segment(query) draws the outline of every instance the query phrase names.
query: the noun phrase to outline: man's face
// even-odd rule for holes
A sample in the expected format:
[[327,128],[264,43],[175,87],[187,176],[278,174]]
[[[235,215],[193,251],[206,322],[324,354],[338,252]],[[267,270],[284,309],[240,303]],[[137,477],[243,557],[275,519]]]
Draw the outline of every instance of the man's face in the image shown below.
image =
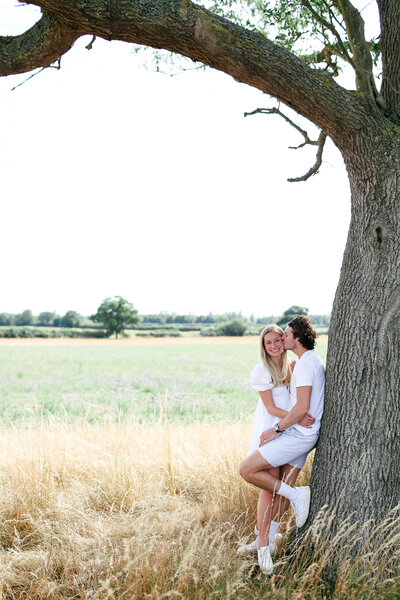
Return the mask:
[[289,326],[284,330],[283,341],[285,350],[293,350],[295,347],[295,339],[293,335],[293,331],[291,327]]

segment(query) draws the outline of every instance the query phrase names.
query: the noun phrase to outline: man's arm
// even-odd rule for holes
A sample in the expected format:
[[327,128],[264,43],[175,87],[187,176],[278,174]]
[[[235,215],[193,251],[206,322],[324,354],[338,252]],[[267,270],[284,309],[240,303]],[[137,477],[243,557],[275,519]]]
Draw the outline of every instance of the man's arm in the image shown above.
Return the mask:
[[[312,386],[301,386],[296,388],[296,395],[297,401],[295,405],[287,415],[278,423],[279,427],[282,431],[301,421],[309,411],[311,398]],[[271,428],[262,433],[260,438],[261,446],[279,435]]]
[[302,386],[296,388],[296,397],[297,401],[294,407],[290,411],[278,424],[280,429],[283,430],[287,429],[293,425],[299,423],[308,412],[309,412],[311,399],[312,386]]

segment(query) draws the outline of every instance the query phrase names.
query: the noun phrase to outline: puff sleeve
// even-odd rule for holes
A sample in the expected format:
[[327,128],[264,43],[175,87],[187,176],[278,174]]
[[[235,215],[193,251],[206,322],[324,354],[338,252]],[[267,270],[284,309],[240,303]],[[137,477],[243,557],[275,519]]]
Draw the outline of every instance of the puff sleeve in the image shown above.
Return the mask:
[[257,364],[253,369],[250,376],[250,384],[254,390],[259,392],[268,390],[273,388],[273,383],[269,372],[267,368],[262,364]]

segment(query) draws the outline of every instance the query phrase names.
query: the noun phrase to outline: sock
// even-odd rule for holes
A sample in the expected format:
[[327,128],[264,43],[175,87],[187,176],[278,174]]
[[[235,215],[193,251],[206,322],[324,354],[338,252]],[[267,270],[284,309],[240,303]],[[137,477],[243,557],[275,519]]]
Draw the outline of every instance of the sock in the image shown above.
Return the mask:
[[273,542],[275,538],[275,537],[279,524],[280,523],[272,520],[270,524],[269,539],[269,543]]
[[299,494],[298,490],[281,481],[280,488],[277,492],[277,494],[281,495],[288,499],[292,501],[296,500]]

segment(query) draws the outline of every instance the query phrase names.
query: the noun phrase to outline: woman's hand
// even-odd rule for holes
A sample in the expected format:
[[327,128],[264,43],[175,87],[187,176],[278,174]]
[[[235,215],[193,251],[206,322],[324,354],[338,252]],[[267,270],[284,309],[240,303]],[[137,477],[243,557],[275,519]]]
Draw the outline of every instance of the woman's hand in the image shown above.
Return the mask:
[[306,428],[311,428],[311,427],[315,422],[315,418],[309,413],[307,413],[299,423],[302,426]]
[[271,428],[262,433],[260,437],[260,442],[259,447],[263,446],[264,445],[271,440],[276,438],[278,434]]

